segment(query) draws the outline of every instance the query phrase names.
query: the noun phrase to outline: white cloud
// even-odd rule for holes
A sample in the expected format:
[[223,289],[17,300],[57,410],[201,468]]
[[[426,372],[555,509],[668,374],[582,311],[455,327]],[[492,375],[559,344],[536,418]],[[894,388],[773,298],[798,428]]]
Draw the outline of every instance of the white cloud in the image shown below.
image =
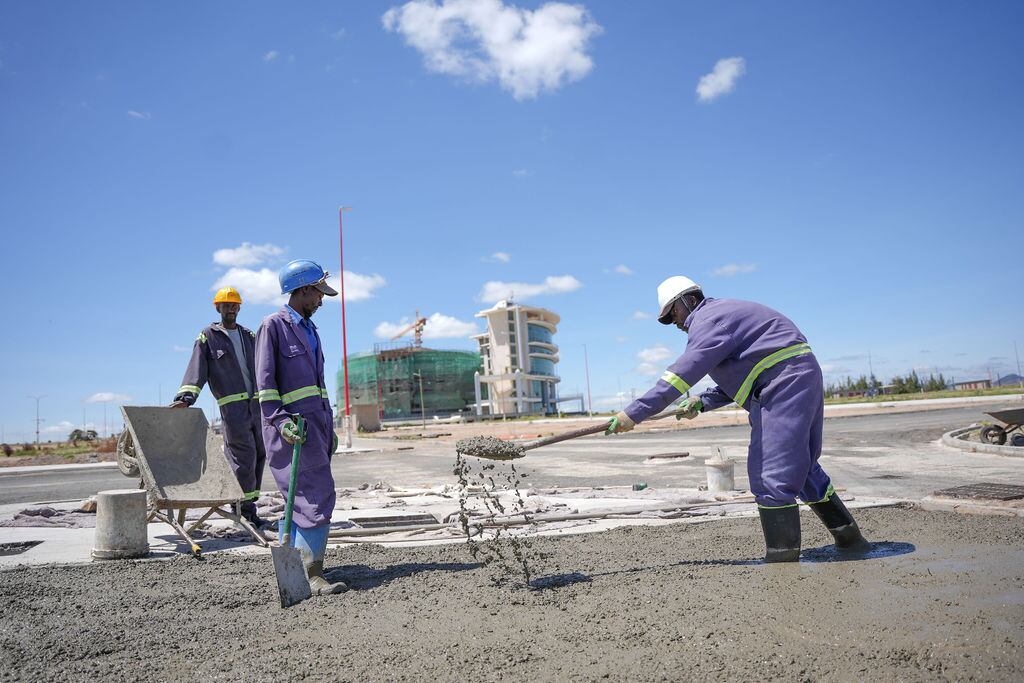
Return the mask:
[[[468,337],[481,331],[475,323],[462,321],[454,317],[435,312],[427,320],[423,333],[423,339],[460,338]],[[377,338],[390,339],[403,332],[412,321],[408,318],[402,318],[398,323],[382,322],[375,327],[374,334]],[[413,335],[409,331],[408,336]]]
[[491,259],[505,263],[509,263],[511,259],[511,255],[505,252],[497,251],[499,252],[495,252],[491,255]]
[[641,349],[637,354],[637,358],[640,362],[635,371],[638,374],[645,376],[651,376],[660,375],[664,369],[665,362],[674,356],[673,351],[662,345],[656,345],[658,346]]
[[[287,300],[287,296],[281,294],[278,273],[268,268],[262,268],[258,270],[240,267],[232,267],[211,286],[211,292],[229,285],[238,289],[245,303],[283,305]],[[376,289],[385,285],[387,281],[378,274],[367,275],[346,271],[346,302],[360,301],[372,297]],[[340,292],[340,276],[331,274],[326,282],[336,290]],[[340,301],[340,296],[324,298],[324,302]]]
[[86,403],[124,402],[132,400],[132,397],[124,394],[109,392],[99,392],[92,395],[86,399]]
[[541,283],[530,283],[491,281],[485,282],[478,296],[479,300],[485,303],[495,303],[504,299],[512,299],[519,301],[536,296],[571,292],[581,287],[582,283],[570,274],[560,276],[549,276]]
[[191,351],[191,347],[187,347],[179,345],[173,345],[172,350],[179,353],[183,352],[187,352]]
[[731,277],[741,273],[747,273],[754,272],[757,268],[756,264],[740,264],[730,263],[717,268],[712,271],[712,275],[718,277]]
[[513,177],[522,178],[527,177],[531,174],[527,169],[524,168],[520,169],[516,169],[512,171]]
[[651,318],[652,314],[639,310],[635,310],[632,316],[634,320],[646,320]]
[[731,57],[718,60],[711,72],[701,77],[696,88],[698,99],[702,102],[710,102],[733,90],[737,81],[745,72],[745,60],[741,57]]
[[620,265],[615,266],[614,271],[616,273],[624,275],[632,275],[633,272],[628,266],[620,264]]
[[482,83],[496,81],[517,100],[536,98],[541,91],[552,91],[586,76],[594,65],[587,51],[590,39],[600,34],[602,29],[592,18],[584,6],[555,2],[546,3],[535,10],[524,9],[495,0],[414,0],[387,11],[382,18],[384,29],[402,34],[406,43],[422,53],[427,70],[462,77]]
[[336,40],[340,40],[347,36],[347,30],[343,27],[332,33],[331,37]]
[[263,57],[263,61],[270,62],[275,61],[279,57],[280,53],[276,50],[272,50],[266,53],[265,53]]
[[40,430],[44,433],[50,434],[63,433],[68,433],[75,428],[74,424],[65,420],[53,425],[50,425]]
[[267,262],[283,254],[286,250],[273,244],[254,245],[244,241],[241,246],[234,248],[224,248],[216,250],[213,254],[213,260],[215,264],[231,267],[238,266],[249,266]]
[[125,113],[128,117],[141,120],[147,120],[151,119],[151,114],[148,112],[143,112],[132,110],[130,110]]

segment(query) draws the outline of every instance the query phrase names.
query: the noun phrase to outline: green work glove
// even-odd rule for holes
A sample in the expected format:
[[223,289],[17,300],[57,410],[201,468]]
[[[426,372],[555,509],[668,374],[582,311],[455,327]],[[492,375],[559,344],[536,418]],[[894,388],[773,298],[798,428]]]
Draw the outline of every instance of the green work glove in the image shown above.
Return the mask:
[[703,409],[703,404],[700,398],[686,398],[680,405],[679,410],[676,415],[676,420],[689,419],[694,419]]
[[605,435],[627,432],[632,430],[635,426],[635,422],[623,411],[621,411],[613,417],[611,422],[605,431]]
[[289,418],[282,422],[279,427],[279,430],[283,439],[288,443],[293,445],[297,443],[305,443],[305,434],[300,433],[297,423]]
[[332,427],[332,438],[330,454],[333,455],[337,450],[339,443],[339,439],[336,432]]

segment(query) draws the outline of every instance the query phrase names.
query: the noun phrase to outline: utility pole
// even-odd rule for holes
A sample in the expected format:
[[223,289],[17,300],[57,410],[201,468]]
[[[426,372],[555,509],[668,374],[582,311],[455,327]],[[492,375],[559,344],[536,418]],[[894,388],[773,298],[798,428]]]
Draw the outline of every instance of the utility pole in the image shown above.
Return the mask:
[[340,261],[339,265],[342,329],[343,355],[343,370],[345,417],[344,423],[345,433],[345,448],[352,449],[352,438],[350,412],[349,379],[347,361],[347,344],[346,321],[345,296],[344,254],[343,241],[343,213],[352,207],[340,206],[339,211],[339,255]]
[[1017,373],[1020,387],[1024,389],[1024,377],[1021,372],[1021,365],[1016,340],[1014,340],[1014,347],[1017,366]]
[[27,397],[36,401],[36,416],[35,420],[36,428],[35,432],[36,436],[35,442],[37,452],[38,451],[40,442],[40,426],[41,420],[39,416],[39,404],[42,398],[45,398],[45,395],[36,396],[30,395]]
[[413,376],[417,378],[419,383],[419,394],[421,413],[421,428],[425,431],[425,408],[423,394],[423,380],[421,372],[416,372]]
[[588,355],[587,350],[587,345],[583,344],[585,360],[585,372],[587,391],[588,414],[589,418],[593,416],[593,412],[589,371]]

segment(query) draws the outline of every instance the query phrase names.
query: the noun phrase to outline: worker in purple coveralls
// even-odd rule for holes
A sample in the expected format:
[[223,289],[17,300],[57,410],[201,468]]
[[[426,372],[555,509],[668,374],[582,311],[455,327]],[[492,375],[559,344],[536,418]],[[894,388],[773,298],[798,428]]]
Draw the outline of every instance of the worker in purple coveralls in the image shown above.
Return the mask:
[[241,514],[258,529],[267,524],[257,516],[255,500],[259,498],[266,457],[261,431],[261,418],[255,392],[255,333],[236,323],[242,300],[239,293],[234,287],[223,287],[216,292],[213,303],[221,318],[221,323],[213,323],[202,330],[196,339],[191,358],[171,408],[184,408],[194,404],[207,382],[219,408],[224,434],[224,453],[243,491],[244,499],[241,505]]
[[748,410],[752,431],[747,464],[751,492],[755,495],[767,547],[766,562],[798,561],[800,553],[800,519],[797,497],[806,502],[831,532],[838,549],[860,551],[871,549],[852,517],[835,492],[829,478],[818,463],[822,445],[824,396],[822,372],[804,336],[790,319],[764,305],[738,300],[705,298],[699,285],[684,276],[673,276],[658,285],[659,323],[674,324],[689,335],[685,353],[672,363],[653,388],[614,417],[606,434],[625,432],[669,406],[708,374],[718,385],[682,402],[683,413],[677,417],[693,419],[697,414],[734,403]]
[[[334,296],[338,293],[326,283],[327,273],[312,260],[294,260],[278,273],[282,294],[289,294],[288,304],[264,319],[257,333],[256,346],[256,379],[263,420],[263,433],[270,469],[281,492],[287,496],[290,480],[293,443],[302,443],[294,500],[292,538],[300,551],[312,594],[331,594],[348,590],[343,582],[330,582],[323,576],[323,565],[331,519],[336,497],[330,459],[337,448],[337,436],[333,427],[333,417],[324,377],[324,357],[319,336],[311,318],[321,305],[324,295]],[[296,415],[305,419],[306,435],[299,434]],[[284,536],[283,522],[278,534]]]

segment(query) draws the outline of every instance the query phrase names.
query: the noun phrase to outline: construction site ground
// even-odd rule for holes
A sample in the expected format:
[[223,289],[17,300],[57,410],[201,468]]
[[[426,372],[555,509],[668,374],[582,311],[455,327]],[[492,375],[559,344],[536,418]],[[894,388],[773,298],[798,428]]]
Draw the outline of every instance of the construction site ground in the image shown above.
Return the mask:
[[[878,550],[866,558],[838,558],[816,518],[803,515],[805,553],[799,566],[762,565],[763,539],[746,489],[745,460],[749,428],[726,414],[679,425],[673,420],[615,437],[595,436],[543,448],[518,461],[526,506],[551,522],[506,531],[529,544],[530,586],[514,562],[477,563],[454,527],[378,536],[360,531],[360,518],[427,515],[441,522],[459,510],[452,472],[455,440],[474,433],[530,438],[580,425],[545,421],[407,427],[356,440],[356,450],[336,455],[333,467],[339,491],[335,528],[349,537],[335,538],[327,558],[331,577],[347,581],[353,591],[280,610],[268,552],[236,538],[203,539],[206,561],[191,558],[169,527],[149,525],[154,560],[89,563],[92,528],[0,528],[0,545],[42,541],[27,550],[0,553],[0,681],[48,678],[166,680],[187,667],[197,678],[308,677],[314,680],[486,680],[520,676],[559,680],[712,678],[863,678],[1018,680],[1024,667],[1020,644],[1024,622],[1024,507],[1021,501],[948,500],[932,494],[939,489],[975,483],[1024,484],[1024,458],[970,453],[941,445],[942,432],[984,419],[983,412],[1021,404],[1014,396],[999,403],[940,404],[828,417],[822,462]],[[102,464],[69,468],[14,468],[0,475],[0,524],[31,503],[67,510],[95,491],[138,485]],[[719,498],[703,490],[706,460],[718,446],[736,463],[736,492]],[[507,539],[497,544],[509,558]]]

